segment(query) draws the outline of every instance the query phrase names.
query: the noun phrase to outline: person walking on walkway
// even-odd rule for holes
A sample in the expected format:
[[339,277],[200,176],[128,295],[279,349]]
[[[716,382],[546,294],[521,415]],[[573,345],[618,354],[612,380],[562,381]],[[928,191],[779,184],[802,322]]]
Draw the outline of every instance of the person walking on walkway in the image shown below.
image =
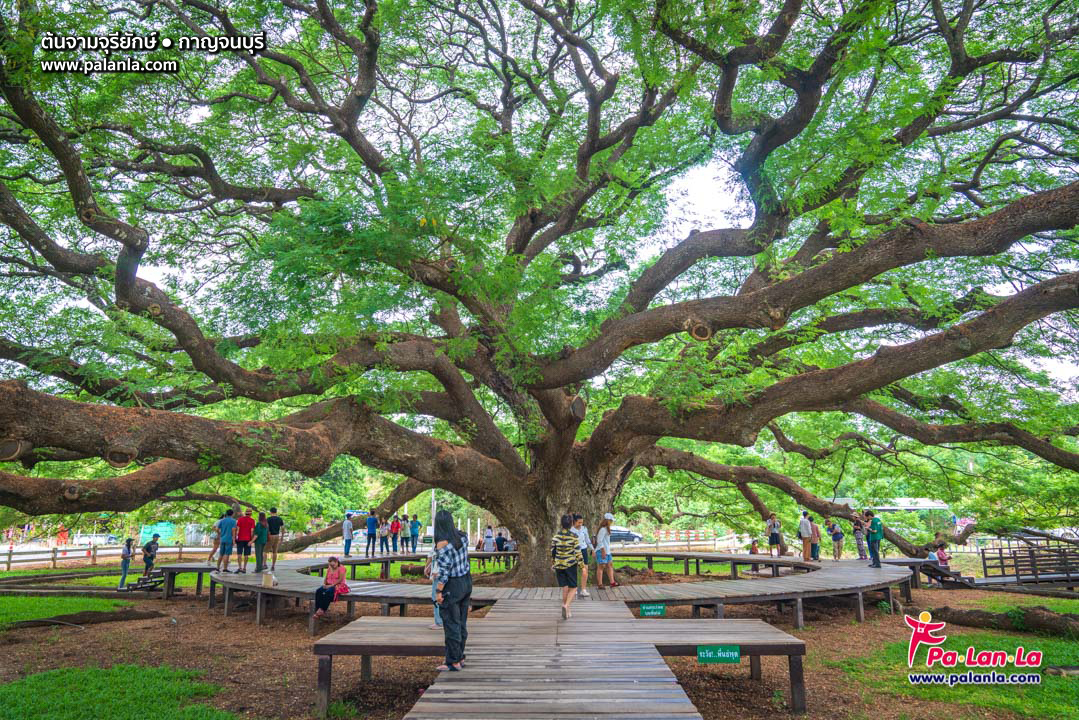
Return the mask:
[[365,557],[371,557],[375,555],[375,545],[378,532],[378,520],[375,509],[371,509],[366,520],[367,542],[365,553]]
[[766,529],[768,537],[769,553],[771,557],[773,546],[776,550],[776,556],[779,557],[782,553],[782,546],[781,525],[773,511],[766,522]]
[[345,582],[346,572],[344,567],[336,556],[328,558],[328,565],[323,584],[315,592],[316,618],[321,618],[329,608],[330,604],[337,599],[339,595],[348,593],[349,589]]
[[266,550],[270,553],[271,557],[270,572],[275,571],[279,545],[283,534],[284,521],[277,513],[276,507],[270,507],[270,515],[267,519],[268,534],[268,538]]
[[351,545],[353,541],[353,534],[354,530],[352,520],[352,513],[346,513],[345,518],[342,524],[343,546],[343,554],[345,558],[351,557],[350,556]]
[[127,538],[121,552],[121,577],[117,587],[118,590],[123,590],[126,584],[126,580],[129,570],[132,556],[134,552],[133,547],[133,538]]
[[842,558],[844,535],[837,521],[833,519],[827,519],[826,530],[832,540],[833,554],[833,560],[837,562]]
[[256,522],[252,515],[252,511],[249,507],[243,516],[237,520],[236,531],[236,550],[238,563],[239,567],[237,572],[245,575],[251,552],[251,544],[253,539]]
[[604,581],[606,576],[609,582],[609,587],[617,587],[618,585],[614,578],[613,561],[611,550],[611,528],[614,518],[613,514],[605,513],[604,518],[597,531],[596,542],[597,584],[600,589],[605,588]]
[[255,573],[262,573],[265,569],[265,550],[269,535],[269,529],[267,517],[264,512],[259,512],[258,520],[254,529],[253,540],[256,563]]
[[560,521],[561,529],[552,539],[552,551],[553,567],[555,571],[558,583],[562,590],[562,603],[561,608],[563,620],[571,617],[570,607],[573,601],[578,582],[578,567],[582,558],[579,546],[579,538],[573,530],[574,520],[572,515],[564,514]]
[[431,582],[431,598],[433,606],[433,623],[429,629],[443,629],[443,622],[441,618],[440,607],[436,599],[437,595],[438,574],[436,558],[437,556],[437,551],[433,543],[429,551],[424,571],[426,577],[430,578]]
[[212,549],[207,559],[207,564],[213,563],[215,555],[218,551],[220,546],[220,531],[218,527],[218,523],[220,519],[226,517],[223,513],[216,522],[215,521],[211,527],[210,536],[212,543]]
[[418,519],[418,515],[414,514],[410,523],[411,529],[411,549],[414,554],[416,552],[419,539],[419,532],[423,524]]
[[590,560],[590,550],[593,554],[595,549],[587,527],[584,524],[583,517],[579,514],[574,514],[573,519],[574,523],[573,530],[577,536],[579,541],[578,545],[583,562],[580,565],[581,580],[580,585],[577,589],[578,596],[585,597],[591,597],[587,590],[588,568]]
[[883,538],[883,526],[881,520],[875,516],[874,512],[870,510],[865,510],[865,516],[868,521],[868,535],[869,553],[871,561],[869,567],[881,568],[880,549],[880,545]]
[[819,561],[820,557],[820,549],[821,533],[820,528],[815,522],[812,517],[808,517],[811,529],[811,559],[814,561]]
[[799,522],[799,530],[798,528],[799,538],[802,543],[802,553],[804,561],[810,561],[812,552],[812,526],[807,511],[803,511],[801,520]]
[[464,659],[468,635],[467,628],[467,616],[469,611],[472,588],[467,538],[454,527],[452,516],[449,510],[438,510],[435,520],[434,542],[437,553],[438,580],[436,586],[436,600],[439,604],[445,639],[445,661],[438,670],[460,671]]
[[144,565],[144,570],[143,577],[148,576],[153,568],[159,548],[158,541],[161,535],[154,533],[150,541],[145,544],[142,549]]
[[401,553],[406,554],[410,552],[411,525],[407,514],[401,516],[400,523]]
[[380,553],[385,554],[389,554],[389,544],[390,524],[388,519],[382,519],[378,529]]
[[865,534],[866,528],[861,514],[856,514],[852,524],[852,530],[855,538],[859,559],[863,560],[867,559],[865,543]]
[[224,517],[218,521],[218,526],[220,537],[220,548],[217,563],[217,571],[226,573],[230,572],[228,568],[231,554],[232,554],[235,540],[237,522],[234,517],[234,510],[230,508],[226,512]]

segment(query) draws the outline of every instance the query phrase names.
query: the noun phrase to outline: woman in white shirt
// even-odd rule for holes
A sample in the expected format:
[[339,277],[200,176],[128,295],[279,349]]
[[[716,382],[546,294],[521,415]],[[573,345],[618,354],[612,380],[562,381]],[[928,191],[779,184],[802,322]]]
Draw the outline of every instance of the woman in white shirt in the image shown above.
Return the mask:
[[609,587],[616,587],[620,584],[615,581],[613,567],[613,558],[611,554],[611,534],[610,530],[614,517],[612,513],[606,513],[597,533],[596,540],[596,559],[598,568],[597,577],[597,584],[600,589],[605,588],[604,580],[605,574],[609,579]]
[[495,551],[494,533],[491,525],[488,525],[484,533],[483,544],[483,551],[489,553]]

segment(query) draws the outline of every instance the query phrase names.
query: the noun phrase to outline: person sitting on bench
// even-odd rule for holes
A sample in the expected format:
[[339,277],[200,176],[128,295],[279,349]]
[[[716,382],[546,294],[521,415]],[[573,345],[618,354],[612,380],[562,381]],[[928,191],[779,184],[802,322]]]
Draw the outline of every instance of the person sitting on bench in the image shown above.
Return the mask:
[[340,595],[349,593],[349,589],[345,581],[346,571],[336,556],[328,558],[328,565],[323,585],[315,591],[315,602],[316,608],[315,617],[321,618],[329,608],[330,604]]

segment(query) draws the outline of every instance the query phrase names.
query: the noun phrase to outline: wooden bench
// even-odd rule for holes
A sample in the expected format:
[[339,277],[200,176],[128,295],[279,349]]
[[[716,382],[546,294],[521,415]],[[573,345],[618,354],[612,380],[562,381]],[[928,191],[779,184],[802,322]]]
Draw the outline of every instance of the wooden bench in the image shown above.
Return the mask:
[[[664,656],[696,656],[700,645],[738,646],[740,656],[749,658],[750,678],[761,678],[761,656],[774,655],[788,657],[792,712],[803,713],[806,707],[803,666],[804,642],[759,620],[658,620],[634,618],[624,603],[595,601],[575,604],[573,619],[561,621],[557,601],[502,600],[483,618],[470,621],[466,668],[461,673],[442,673],[408,716],[408,720],[459,717],[507,718],[520,717],[522,703],[539,715],[567,711],[599,718],[695,718],[699,715],[660,658]],[[324,718],[329,707],[334,656],[351,655],[361,657],[361,680],[371,680],[373,656],[443,656],[443,631],[430,629],[426,618],[366,617],[314,642],[313,651],[318,658],[317,713]],[[627,696],[621,695],[628,687],[640,691]],[[619,662],[628,655],[633,662]]]

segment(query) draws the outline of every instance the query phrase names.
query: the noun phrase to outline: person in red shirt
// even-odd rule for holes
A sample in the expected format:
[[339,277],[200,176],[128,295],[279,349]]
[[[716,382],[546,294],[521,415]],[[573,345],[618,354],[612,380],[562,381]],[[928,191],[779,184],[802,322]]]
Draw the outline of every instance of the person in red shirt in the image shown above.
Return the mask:
[[246,573],[246,568],[250,555],[254,530],[256,522],[252,516],[252,509],[247,509],[244,516],[238,519],[236,530],[236,546],[237,558],[239,566],[238,573]]
[[401,528],[401,524],[398,516],[395,515],[390,525],[390,533],[392,540],[393,553],[398,553],[398,541]]

